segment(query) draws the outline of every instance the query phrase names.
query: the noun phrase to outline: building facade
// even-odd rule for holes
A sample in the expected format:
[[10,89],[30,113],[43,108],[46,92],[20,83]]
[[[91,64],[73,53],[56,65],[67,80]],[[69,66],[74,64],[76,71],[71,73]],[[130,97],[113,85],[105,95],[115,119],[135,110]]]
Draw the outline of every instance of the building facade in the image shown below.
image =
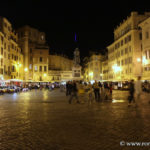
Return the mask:
[[105,54],[103,57],[101,64],[102,64],[102,73],[100,74],[102,77],[103,82],[104,81],[108,81],[108,54]]
[[46,45],[45,34],[44,32],[41,32],[36,29],[32,28],[28,26],[23,26],[23,27],[18,29],[17,31],[19,40],[18,41],[20,47],[21,47],[24,58],[24,80],[27,81],[35,81],[33,80],[40,81],[46,81],[46,75],[48,72],[48,62],[49,48],[47,44]]
[[150,80],[150,17],[148,18],[141,23],[140,22],[139,27],[141,27],[142,43],[142,79],[145,80]]
[[49,70],[48,72],[49,80],[52,82],[58,82],[72,80],[73,76],[72,78],[72,70],[73,64],[73,60],[69,59],[66,57],[59,55],[49,55],[49,68],[48,66]]
[[91,81],[98,80],[96,81],[102,80],[102,60],[103,56],[100,54],[93,54],[88,58],[89,57],[85,58],[84,70],[83,73],[84,80],[88,82]]
[[23,66],[24,68],[23,59],[23,55],[21,49],[18,44],[18,36],[16,32],[12,29],[12,25],[11,24],[6,18],[2,17],[0,17],[0,80],[16,80],[20,79],[23,80]]
[[142,63],[141,59],[142,51],[142,46],[141,31],[138,26],[140,22],[141,22],[150,16],[150,13],[148,12],[143,13],[145,14],[139,14],[136,12],[131,12],[131,13],[130,17],[126,17],[128,18],[122,22],[114,31],[114,42],[106,48],[108,48],[108,69],[109,71],[108,76],[109,80],[114,81],[124,81],[134,79],[138,78],[136,77],[142,75]]
[[28,26],[25,26],[17,30],[19,38],[19,44],[22,49],[22,50],[24,57],[24,75],[25,73],[24,79],[25,81],[42,82],[59,82],[63,80],[63,74],[69,71],[69,72],[68,76],[70,80],[70,74],[72,69],[73,61],[63,56],[55,55],[50,55],[49,47],[46,43],[45,33],[43,32],[41,32],[36,29],[32,28]]

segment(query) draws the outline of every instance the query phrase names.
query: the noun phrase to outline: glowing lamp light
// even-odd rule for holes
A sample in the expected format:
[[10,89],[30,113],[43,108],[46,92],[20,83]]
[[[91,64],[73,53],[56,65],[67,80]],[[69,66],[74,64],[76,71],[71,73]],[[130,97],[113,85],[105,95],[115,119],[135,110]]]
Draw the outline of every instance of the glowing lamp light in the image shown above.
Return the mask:
[[145,66],[146,64],[147,66],[148,62],[145,55],[144,57],[143,55],[142,62]]
[[90,71],[89,76],[93,76],[93,72],[91,72]]
[[25,68],[24,71],[27,72],[28,70],[28,68]]
[[23,66],[21,65],[23,64],[19,64],[19,67]]
[[137,58],[137,62],[141,62],[141,59],[139,58]]
[[44,74],[44,77],[48,76],[46,75],[48,74]]
[[95,81],[93,80],[92,80],[90,81],[92,85]]
[[122,68],[118,66],[116,65],[118,64],[116,64],[112,66],[112,70],[113,68],[114,72],[117,72],[122,71]]
[[4,79],[3,75],[0,75],[0,80],[4,80]]

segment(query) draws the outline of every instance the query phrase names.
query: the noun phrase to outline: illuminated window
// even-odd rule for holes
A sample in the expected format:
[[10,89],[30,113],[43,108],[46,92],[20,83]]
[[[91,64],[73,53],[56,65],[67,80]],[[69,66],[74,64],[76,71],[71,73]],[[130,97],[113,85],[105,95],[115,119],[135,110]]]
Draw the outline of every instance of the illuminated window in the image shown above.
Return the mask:
[[145,54],[147,60],[149,57],[148,51],[146,49]]
[[44,70],[46,73],[47,69],[47,66],[44,66]]
[[145,35],[146,39],[150,38],[149,37],[149,32],[146,32]]
[[4,39],[5,38],[1,37],[2,45],[4,40]]
[[128,41],[131,41],[131,35],[128,36]]
[[129,46],[129,52],[133,51],[131,50],[131,46]]
[[3,58],[1,58],[1,66],[3,66]]
[[1,55],[3,55],[3,48],[1,48]]
[[123,40],[121,40],[121,47],[123,44]]
[[128,48],[125,48],[125,54],[129,53],[128,52]]
[[123,56],[124,52],[125,51],[121,50],[121,56]]
[[42,67],[41,65],[39,69],[40,71],[41,73],[42,71]]
[[43,57],[40,57],[40,61],[41,63],[43,59],[41,58]]
[[132,68],[130,68],[130,73],[132,73]]
[[32,69],[32,64],[30,64],[29,67],[29,69]]
[[36,67],[35,65],[34,70],[37,71],[38,69],[37,65]]
[[4,43],[4,49],[6,49],[6,43]]
[[139,39],[142,40],[142,33],[139,33]]

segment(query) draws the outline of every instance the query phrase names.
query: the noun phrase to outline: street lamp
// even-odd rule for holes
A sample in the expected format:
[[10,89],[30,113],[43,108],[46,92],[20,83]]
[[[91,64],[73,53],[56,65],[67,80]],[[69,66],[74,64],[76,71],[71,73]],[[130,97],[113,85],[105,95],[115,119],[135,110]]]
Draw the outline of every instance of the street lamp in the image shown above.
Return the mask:
[[28,70],[28,68],[25,68],[24,71],[27,72]]
[[117,64],[116,64],[112,66],[112,68],[114,71],[116,73],[120,71],[122,71],[122,69],[119,65],[118,67]]
[[93,72],[91,72],[90,71],[89,76],[93,76]]

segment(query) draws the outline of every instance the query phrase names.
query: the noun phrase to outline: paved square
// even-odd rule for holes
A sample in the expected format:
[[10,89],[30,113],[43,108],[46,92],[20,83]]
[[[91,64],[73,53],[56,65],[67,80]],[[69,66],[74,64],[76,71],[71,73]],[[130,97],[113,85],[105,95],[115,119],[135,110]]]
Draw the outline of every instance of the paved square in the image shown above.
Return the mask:
[[150,146],[120,146],[120,141],[129,142],[150,142],[150,106],[148,103],[150,96],[147,94],[142,95],[142,97],[139,103],[137,108],[127,106],[127,92],[113,91],[113,99],[117,100],[112,102],[110,101],[106,102],[96,103],[89,105],[87,103],[81,104],[77,104],[75,103],[69,104],[64,92],[60,92],[59,90],[55,90],[51,92],[47,91],[37,91],[31,91],[23,93],[17,94],[8,94],[0,96],[0,149],[13,150],[17,149],[18,150],[88,150],[119,150],[150,149]]

